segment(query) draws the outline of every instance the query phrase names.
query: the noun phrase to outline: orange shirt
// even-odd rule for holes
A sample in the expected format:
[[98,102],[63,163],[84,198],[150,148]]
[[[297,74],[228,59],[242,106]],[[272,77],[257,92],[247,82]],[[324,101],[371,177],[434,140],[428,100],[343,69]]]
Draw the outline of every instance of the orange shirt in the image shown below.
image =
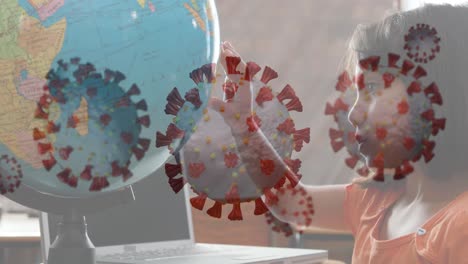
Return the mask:
[[388,209],[402,194],[402,190],[388,191],[382,191],[375,187],[364,189],[357,185],[351,184],[346,187],[346,196],[344,206],[346,220],[352,231],[355,238],[355,244],[353,258],[353,264],[383,264],[387,263],[406,264],[428,263],[439,264],[468,264],[468,191],[460,195],[432,217],[414,233],[390,240],[380,240],[378,236],[385,213]]

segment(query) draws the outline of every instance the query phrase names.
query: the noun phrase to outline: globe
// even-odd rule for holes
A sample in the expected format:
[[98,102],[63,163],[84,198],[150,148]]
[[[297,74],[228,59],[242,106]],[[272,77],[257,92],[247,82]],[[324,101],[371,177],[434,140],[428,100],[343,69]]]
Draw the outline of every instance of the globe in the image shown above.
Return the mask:
[[219,30],[216,8],[213,0],[130,0],[126,1],[104,0],[4,0],[0,12],[0,191],[3,195],[25,185],[40,192],[63,197],[91,197],[99,193],[120,189],[152,174],[170,157],[169,150],[155,147],[156,132],[165,129],[174,120],[166,114],[166,96],[175,87],[183,94],[189,91],[200,101],[192,116],[195,122],[200,118],[210,93],[210,86],[197,87],[191,70],[216,62],[219,51]]

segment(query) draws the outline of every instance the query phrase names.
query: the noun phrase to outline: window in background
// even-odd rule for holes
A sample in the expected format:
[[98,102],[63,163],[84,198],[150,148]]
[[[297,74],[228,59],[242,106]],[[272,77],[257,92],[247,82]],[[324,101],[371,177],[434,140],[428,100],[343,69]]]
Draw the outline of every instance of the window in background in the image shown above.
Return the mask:
[[438,4],[442,4],[446,3],[455,5],[462,4],[468,4],[468,0],[401,0],[401,9],[406,11],[407,10],[415,9],[416,8],[422,6],[426,3]]

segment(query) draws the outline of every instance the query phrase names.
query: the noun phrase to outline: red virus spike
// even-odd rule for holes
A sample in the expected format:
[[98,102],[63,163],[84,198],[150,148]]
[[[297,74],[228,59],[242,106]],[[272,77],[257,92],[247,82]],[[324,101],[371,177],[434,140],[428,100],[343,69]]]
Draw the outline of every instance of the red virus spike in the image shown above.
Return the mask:
[[206,64],[201,67],[202,70],[205,75],[206,79],[208,83],[212,83],[215,79],[216,68],[216,64],[214,63],[210,63],[212,64]]
[[204,206],[206,202],[207,196],[206,194],[199,194],[201,195],[197,195],[197,196],[190,199],[191,206],[199,210],[203,210]]
[[275,185],[274,188],[278,190],[279,189],[283,187],[286,182],[286,177],[282,177],[282,179],[281,177],[279,181],[278,179],[278,181]]
[[132,102],[129,97],[130,96],[123,96],[122,98],[118,100],[118,102],[114,105],[117,107],[129,107],[132,103]]
[[407,89],[408,96],[409,95],[413,95],[413,93],[417,93],[421,92],[422,88],[421,90],[421,85],[419,81],[413,81],[409,86]]
[[356,167],[357,163],[359,160],[359,158],[355,156],[351,156],[353,157],[348,157],[345,161],[346,164],[349,168],[354,169]]
[[344,132],[333,128],[330,128],[329,131],[329,135],[330,139],[335,140],[343,138],[344,134]]
[[335,102],[334,107],[337,111],[339,110],[347,112],[349,110],[349,106],[340,98],[338,98]]
[[47,127],[47,133],[51,134],[56,133],[60,131],[60,125],[57,125],[51,121],[49,121]]
[[59,156],[64,160],[68,160],[71,153],[74,149],[72,148],[74,147],[68,146],[67,147],[59,149]]
[[185,134],[184,130],[178,128],[175,124],[171,123],[168,127],[166,131],[166,134],[172,138],[174,139],[177,138],[183,138]]
[[265,84],[269,83],[272,80],[278,78],[278,73],[271,68],[267,66],[264,69],[261,79],[261,82]]
[[35,111],[34,117],[39,119],[43,119],[47,120],[49,116],[49,114],[45,112],[42,108],[43,107],[38,106]]
[[43,108],[49,108],[51,100],[50,96],[47,94],[45,94],[41,96],[37,105],[38,107]]
[[435,118],[434,110],[432,109],[430,109],[426,111],[421,114],[421,117],[429,121],[433,121]]
[[182,174],[182,168],[181,164],[174,164],[166,163],[165,166],[165,171],[166,175],[170,178],[174,178],[176,176],[180,174]]
[[139,117],[137,121],[137,123],[142,125],[147,128],[150,126],[150,119],[149,115],[144,115],[146,116]]
[[92,179],[92,174],[91,169],[92,171],[93,167],[92,165],[87,165],[83,171],[81,172],[80,177],[82,179],[88,181]]
[[426,139],[423,139],[422,141],[422,145],[426,148],[425,149],[429,151],[433,151],[435,147],[436,143],[434,141],[430,141]]
[[295,97],[297,98],[293,98],[290,102],[285,105],[289,112],[290,111],[294,111],[301,112],[303,111],[303,107],[301,102],[299,98]]
[[267,205],[275,205],[277,204],[279,200],[277,196],[269,189],[264,189],[265,201]]
[[338,81],[335,87],[336,90],[338,91],[345,92],[349,86],[350,87],[352,85],[352,81],[348,73],[348,72],[345,71],[338,77]]
[[202,162],[198,163],[190,163],[189,166],[188,170],[189,176],[196,179],[200,177],[201,175],[205,170],[206,169],[204,163]]
[[68,183],[69,178],[71,174],[71,170],[70,168],[66,168],[64,169],[56,175],[59,180],[64,183]]
[[295,126],[294,122],[291,118],[287,118],[284,122],[277,126],[277,129],[278,131],[286,133],[288,135],[290,135],[295,132]]
[[379,182],[383,182],[384,180],[384,172],[383,168],[378,168],[377,172],[373,177],[374,180]]
[[327,102],[326,104],[325,115],[335,115],[337,111],[336,110],[331,104]]
[[88,97],[92,98],[97,95],[97,88],[95,87],[88,87],[86,93],[88,96]]
[[409,150],[413,149],[416,144],[413,138],[408,137],[407,136],[404,140],[403,144],[406,149]]
[[295,173],[296,174],[298,173],[302,163],[303,162],[299,159],[294,159],[294,160],[287,158],[285,158],[284,161],[291,171]]
[[38,150],[39,154],[43,155],[44,154],[48,152],[52,152],[53,151],[53,147],[51,143],[38,143]]
[[417,67],[414,72],[413,75],[414,78],[417,79],[418,79],[427,75],[427,73],[421,66],[417,66]]
[[180,94],[177,89],[178,88],[174,88],[169,94],[167,97],[167,102],[165,110],[165,113],[169,115],[173,115],[176,116],[181,107],[183,106],[185,102],[182,98]]
[[401,74],[406,76],[410,70],[411,71],[414,68],[414,64],[410,61],[408,60],[404,60],[400,71]]
[[67,128],[76,128],[77,124],[80,122],[79,118],[75,115],[73,115],[69,117],[67,123]]
[[122,175],[122,169],[119,165],[118,161],[116,160],[112,162],[111,165],[112,170],[111,174],[114,178],[115,177]]
[[251,81],[254,76],[261,70],[261,67],[254,62],[248,62],[246,65],[245,73],[244,78],[244,80],[249,81]]
[[138,145],[139,145],[144,149],[142,150],[147,151],[149,148],[151,141],[150,139],[140,138],[138,140]]
[[104,114],[100,116],[100,120],[101,124],[105,127],[106,126],[111,122],[112,118],[111,116],[107,114]]
[[444,130],[445,128],[446,123],[446,119],[444,118],[440,119],[434,119],[432,122],[432,135],[434,135],[434,136],[438,134],[439,130]]
[[408,162],[410,161],[404,161],[402,167],[402,173],[405,175],[407,175],[413,172],[414,170],[414,169],[410,163]]
[[398,112],[400,115],[404,115],[404,114],[408,113],[409,109],[409,105],[408,103],[405,99],[401,99],[403,100],[399,103],[398,102],[397,108]]
[[135,146],[131,148],[132,152],[135,156],[138,161],[139,161],[144,157],[145,153],[145,151],[144,150],[139,148]]
[[395,76],[392,74],[387,72],[382,75],[382,78],[384,82],[384,86],[385,88],[389,88],[392,84],[395,79]]
[[227,101],[231,101],[234,97],[238,90],[239,86],[235,82],[227,81],[222,86],[224,94],[224,99]]
[[377,139],[382,140],[384,140],[386,138],[387,134],[387,130],[384,128],[376,128],[376,135]]
[[364,70],[370,70],[375,71],[378,69],[378,65],[380,61],[380,57],[378,56],[372,56],[368,57],[359,61],[360,68]]
[[256,114],[252,114],[251,116],[246,119],[246,123],[248,127],[249,132],[254,132],[258,130],[261,126],[261,120]]
[[290,183],[291,186],[293,187],[297,186],[298,183],[300,179],[300,175],[294,174],[290,171],[286,171],[284,175],[285,179],[286,177]]
[[254,215],[261,215],[266,213],[267,211],[268,213],[268,209],[264,202],[263,202],[261,198],[257,198],[256,200],[255,198],[255,206]]
[[129,167],[123,167],[122,170],[122,178],[124,182],[125,182],[133,176],[133,173],[127,168]]
[[355,81],[357,85],[359,90],[361,90],[365,89],[365,77],[363,73],[360,73],[355,79]]
[[285,86],[281,92],[277,95],[277,98],[282,104],[284,100],[292,99],[296,98],[296,95],[292,87],[289,84]]
[[91,191],[99,191],[109,186],[109,182],[108,182],[106,177],[94,177],[89,189]]
[[199,91],[197,88],[193,88],[186,93],[185,97],[186,101],[187,101],[193,104],[197,110],[202,104],[202,102],[200,98]]
[[211,216],[212,217],[217,218],[221,218],[222,212],[222,203],[218,201],[216,201],[214,205],[209,209],[207,210],[207,214]]
[[123,142],[127,144],[131,144],[133,140],[133,135],[130,133],[126,132],[122,132],[120,136]]
[[269,101],[273,100],[274,96],[272,92],[269,88],[265,86],[260,89],[257,95],[256,100],[257,104],[261,106],[263,105],[263,102]]
[[165,146],[170,146],[171,142],[172,144],[173,138],[171,136],[165,135],[158,131],[156,134],[156,146],[157,148]]
[[44,139],[46,137],[45,133],[41,131],[37,128],[34,128],[33,131],[33,139],[36,141],[42,139]]
[[68,185],[71,187],[76,188],[78,184],[78,178],[75,176],[71,176],[68,181]]
[[305,129],[297,130],[295,131],[293,136],[294,144],[295,148],[294,146],[295,151],[299,152],[302,148],[303,144],[303,142],[309,143],[310,141],[310,128],[303,128]]
[[260,162],[260,167],[263,174],[267,176],[271,175],[274,172],[275,168],[275,164],[273,160],[265,160],[261,159]]
[[195,84],[198,84],[204,82],[204,74],[202,69],[200,68],[198,68],[194,70],[189,74],[189,77],[193,80]]
[[335,140],[331,140],[331,144],[334,151],[335,152],[337,152],[341,150],[344,146],[344,142],[342,141]]
[[176,193],[180,192],[185,184],[185,182],[183,178],[170,178],[168,182],[175,193]]
[[224,157],[225,166],[228,168],[233,168],[237,166],[239,158],[237,155],[237,154],[229,152],[230,153],[226,153]]
[[228,219],[232,221],[238,221],[243,220],[240,204],[240,202],[236,203],[233,203],[233,208],[229,215],[228,214]]
[[388,66],[392,68],[398,68],[397,63],[400,57],[398,54],[390,53],[388,55]]
[[229,57],[226,57],[227,75],[237,74],[241,74],[239,73],[241,72],[237,71],[237,67],[240,63],[241,62],[241,58],[240,57],[236,57],[228,56]]
[[401,167],[397,167],[396,169],[395,167],[394,177],[393,175],[394,180],[400,180],[404,178],[405,178],[406,175],[404,174],[402,169]]
[[43,165],[46,170],[49,171],[53,168],[56,164],[57,163],[55,158],[54,156],[50,154],[50,158],[47,160],[42,160]]
[[136,95],[140,95],[141,93],[140,89],[139,88],[136,84],[133,84],[129,90],[127,91],[126,95],[129,96]]
[[136,105],[136,109],[144,111],[147,111],[148,110],[148,106],[147,105],[146,100],[143,99],[139,101]]
[[430,97],[430,99],[431,103],[434,104],[442,105],[443,104],[443,100],[440,94],[438,93],[434,94]]
[[426,147],[426,148],[421,151],[422,155],[423,156],[426,163],[430,162],[435,155],[433,152],[433,149],[429,148]]
[[380,168],[384,168],[384,156],[382,152],[381,152],[379,153],[378,153],[374,159],[373,158],[372,164],[376,167],[380,169]]

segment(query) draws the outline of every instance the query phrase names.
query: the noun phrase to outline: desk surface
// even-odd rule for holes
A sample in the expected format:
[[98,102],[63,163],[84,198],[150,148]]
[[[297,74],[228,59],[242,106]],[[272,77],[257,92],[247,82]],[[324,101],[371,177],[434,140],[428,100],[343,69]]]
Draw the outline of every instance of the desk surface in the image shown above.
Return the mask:
[[0,243],[36,243],[40,242],[40,233],[39,218],[31,218],[24,214],[10,214],[2,214],[0,221]]

